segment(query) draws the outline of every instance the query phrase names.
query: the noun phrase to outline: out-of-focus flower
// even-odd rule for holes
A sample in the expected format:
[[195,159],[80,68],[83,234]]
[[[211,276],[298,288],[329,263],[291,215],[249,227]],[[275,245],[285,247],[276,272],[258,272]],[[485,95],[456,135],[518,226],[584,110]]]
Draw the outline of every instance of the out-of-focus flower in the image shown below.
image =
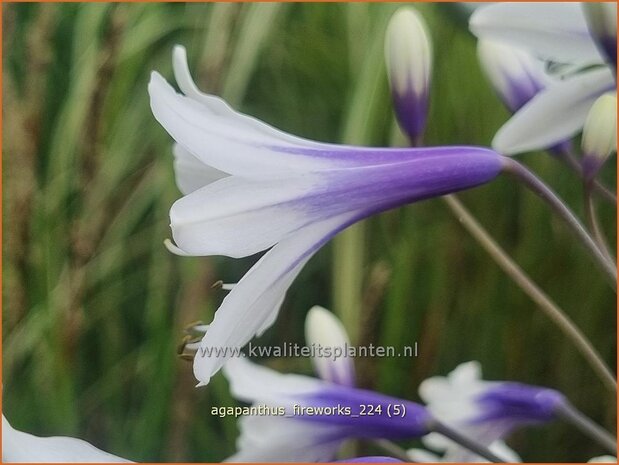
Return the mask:
[[[324,357],[327,350],[331,353],[347,343],[348,338],[339,320],[324,308],[313,306],[306,319],[306,342],[308,347],[314,348],[313,361],[320,379],[297,375],[285,375],[255,364],[244,358],[235,358],[228,361],[223,368],[224,374],[228,378],[233,396],[256,407],[267,408],[278,415],[251,415],[242,417],[239,424],[241,434],[237,442],[238,452],[227,460],[233,462],[278,461],[332,461],[344,440],[352,437],[375,438],[394,438],[417,437],[427,433],[428,415],[422,406],[408,401],[404,401],[354,387],[354,365],[349,357]],[[389,406],[398,405],[405,409],[405,414],[398,418],[388,413]],[[373,415],[360,415],[361,405],[373,405]]]
[[[508,462],[519,461],[517,456],[509,449],[502,448],[501,442],[497,443],[518,426],[547,422],[554,418],[557,408],[565,402],[564,396],[555,390],[509,382],[485,381],[481,379],[481,368],[478,362],[469,362],[460,365],[445,377],[433,377],[421,382],[419,393],[431,414],[439,420],[457,430],[465,432],[479,443],[488,446],[494,445],[494,452]],[[445,452],[441,461],[450,462],[467,462],[484,461],[480,457],[439,435],[435,434],[428,439],[428,446]]]
[[12,427],[3,415],[2,420],[2,461],[6,463],[28,462],[33,463],[96,463],[129,462],[129,460],[113,455],[98,449],[86,441],[76,438],[59,436],[49,437],[40,437],[16,430]]
[[[427,449],[414,448],[409,450],[408,453],[413,461],[420,463],[429,463],[461,461],[463,457],[468,458],[468,461],[490,463],[486,460],[473,454],[464,454],[465,450],[460,446],[444,436],[437,433],[430,433],[421,439],[422,443]],[[517,463],[521,462],[521,457],[501,440],[496,440],[488,446],[488,449],[507,463]]]
[[477,46],[478,58],[487,77],[503,102],[512,113],[517,111],[542,90],[546,87],[550,79],[545,70],[543,62],[523,50],[498,41],[486,39],[479,39]]
[[478,9],[470,18],[470,29],[480,38],[501,41],[523,49],[552,65],[561,64],[561,78],[550,84],[520,109],[497,133],[493,141],[493,147],[504,155],[551,147],[572,137],[581,130],[589,110],[599,96],[615,88],[615,64],[600,53],[596,41],[591,35],[581,5],[567,2],[552,3],[499,3]]
[[386,64],[396,116],[402,129],[413,142],[418,141],[424,131],[427,117],[432,66],[432,49],[430,40],[424,20],[414,8],[408,7],[402,7],[397,10],[392,17],[387,28],[385,43],[385,54]]
[[[419,437],[427,433],[429,416],[421,405],[372,392],[300,375],[283,375],[267,368],[256,365],[244,358],[232,358],[225,364],[223,370],[230,383],[232,395],[238,399],[250,403],[255,408],[269,408],[272,413],[268,415],[253,414],[242,417],[239,424],[241,434],[237,442],[238,452],[227,460],[231,462],[265,462],[298,461],[309,462],[333,460],[343,441],[349,438],[376,438],[397,439]],[[365,416],[361,410],[363,405],[371,405],[375,414]],[[396,405],[402,409],[399,416],[387,414]]]
[[185,95],[177,94],[158,73],[153,73],[149,87],[152,110],[156,118],[182,148],[176,156],[184,159],[184,166],[198,162],[224,173],[225,177],[213,182],[212,170],[207,167],[201,188],[197,170],[177,172],[179,184],[187,194],[173,205],[170,213],[173,236],[176,243],[168,248],[182,255],[221,255],[245,257],[270,248],[237,284],[223,301],[202,341],[194,362],[194,372],[201,385],[207,384],[210,378],[232,354],[232,349],[240,347],[272,325],[289,286],[311,256],[335,234],[364,217],[408,203],[474,187],[494,179],[505,165],[504,159],[492,150],[475,147],[441,147],[417,149],[370,148],[319,143],[289,135],[253,118],[234,112],[223,100],[198,92],[187,72],[184,50],[176,47],[174,63],[178,82]]
[[583,160],[582,161],[584,178],[589,180],[593,179],[607,159],[612,153],[616,151],[617,139],[617,100],[616,93],[609,93],[603,95],[596,100],[589,113],[584,126],[582,141]]
[[616,2],[583,2],[582,4],[590,33],[598,45],[599,49],[616,68],[617,62],[617,6]]

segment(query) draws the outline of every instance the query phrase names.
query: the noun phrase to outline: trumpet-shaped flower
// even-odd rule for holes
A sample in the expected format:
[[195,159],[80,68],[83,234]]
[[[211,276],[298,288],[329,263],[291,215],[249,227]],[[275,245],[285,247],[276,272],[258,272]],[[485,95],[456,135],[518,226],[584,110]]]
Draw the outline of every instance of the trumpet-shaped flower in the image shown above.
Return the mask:
[[[600,95],[615,88],[616,64],[599,51],[596,38],[592,37],[582,7],[578,3],[561,2],[557,3],[500,3],[477,9],[470,19],[470,29],[480,38],[501,41],[529,52],[553,65],[561,64],[561,78],[551,83],[520,109],[497,133],[493,141],[493,148],[504,154],[512,154],[554,146],[572,137],[582,129],[589,109]],[[616,32],[616,20],[614,15],[606,21],[614,22]]]
[[[279,461],[303,461],[308,462],[333,460],[344,440],[351,437],[374,438],[393,438],[418,437],[428,432],[426,423],[429,418],[423,406],[354,387],[354,364],[349,357],[323,357],[325,349],[333,350],[346,346],[348,338],[340,322],[332,313],[321,307],[312,307],[306,319],[306,344],[315,348],[313,362],[320,379],[297,375],[285,375],[255,364],[244,358],[233,358],[224,365],[223,371],[229,381],[233,396],[254,406],[265,406],[272,410],[280,408],[279,415],[252,415],[241,418],[240,423],[241,436],[237,442],[238,452],[227,460],[232,462]],[[401,416],[389,415],[388,409],[395,405],[401,406]],[[373,405],[372,415],[363,415],[360,405]]]
[[[510,382],[494,382],[481,380],[481,366],[476,362],[469,362],[460,365],[446,377],[431,377],[420,384],[419,393],[432,415],[455,429],[466,432],[479,443],[495,448],[494,452],[508,462],[518,461],[516,455],[509,449],[500,450],[502,445],[499,441],[519,426],[543,423],[554,419],[559,408],[566,403],[564,396],[555,390]],[[450,462],[459,462],[482,461],[482,458],[441,436],[436,434],[428,439],[430,447],[444,452],[443,461]]]
[[[408,203],[474,187],[494,179],[504,166],[504,159],[492,150],[475,147],[443,147],[416,149],[371,148],[321,143],[289,135],[253,118],[235,112],[222,100],[199,92],[189,76],[183,48],[175,48],[174,64],[177,81],[185,95],[178,94],[159,74],[153,73],[149,86],[152,112],[177,143],[177,166],[190,167],[177,172],[179,183],[186,195],[173,205],[170,212],[172,232],[176,245],[169,247],[181,255],[222,255],[242,257],[269,249],[238,283],[223,301],[202,341],[194,362],[194,373],[203,386],[210,378],[232,354],[230,348],[241,347],[273,324],[288,288],[311,256],[334,235],[351,224],[370,215]],[[213,182],[213,168],[216,176],[224,176]]]
[[428,109],[430,80],[432,67],[432,53],[431,44],[424,20],[415,9],[408,7],[398,8],[392,17],[387,28],[385,42],[385,58],[395,112],[399,123],[403,131],[407,134],[411,141],[417,141],[422,135],[425,128]]
[[3,415],[2,420],[2,461],[6,463],[16,463],[20,462],[35,463],[97,463],[130,462],[130,461],[100,450],[84,440],[70,437],[38,437],[31,434],[19,431],[13,428]]

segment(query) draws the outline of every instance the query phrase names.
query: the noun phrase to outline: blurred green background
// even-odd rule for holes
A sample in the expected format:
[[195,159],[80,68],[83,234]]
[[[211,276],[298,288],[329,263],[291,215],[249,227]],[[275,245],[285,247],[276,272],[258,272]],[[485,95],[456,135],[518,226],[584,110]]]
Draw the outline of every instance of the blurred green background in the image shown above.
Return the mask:
[[[176,42],[187,46],[192,70],[201,89],[223,96],[237,108],[292,133],[324,141],[385,145],[399,139],[392,115],[383,57],[383,31],[396,4],[140,4],[3,4],[3,399],[4,411],[13,426],[40,435],[76,435],[117,454],[141,461],[220,461],[234,451],[236,421],[211,417],[210,406],[235,405],[220,374],[206,388],[196,389],[190,365],[175,354],[186,324],[198,319],[209,321],[224,293],[210,288],[214,281],[236,282],[255,259],[181,258],[168,253],[161,242],[169,236],[168,208],[180,195],[174,183],[170,139],[150,114],[146,85],[152,69],[171,79],[171,49]],[[277,323],[262,339],[261,343],[303,342],[303,319],[309,307],[318,303],[361,323],[357,342],[402,346],[419,342],[419,358],[358,360],[362,385],[417,401],[417,384],[430,375],[445,374],[463,361],[480,360],[486,379],[506,379],[557,387],[587,414],[614,431],[616,402],[577,351],[464,230],[439,199],[384,213],[364,223],[362,253],[353,266],[341,266],[349,235],[322,249],[292,286]],[[616,364],[616,295],[564,226],[534,197],[507,178],[459,196],[507,250],[590,337],[611,366]],[[427,144],[487,144],[508,115],[479,70],[474,41],[455,5],[419,4],[433,38],[435,63]],[[508,441],[527,461],[581,461],[604,452],[573,430],[558,423],[519,432]],[[579,215],[583,213],[579,178],[548,154],[535,153],[520,158],[548,181]],[[308,359],[265,360],[281,371],[311,373]],[[608,203],[600,203],[601,222],[615,244],[615,211]],[[355,309],[340,308],[352,282],[362,286]],[[614,160],[602,175],[614,189]]]

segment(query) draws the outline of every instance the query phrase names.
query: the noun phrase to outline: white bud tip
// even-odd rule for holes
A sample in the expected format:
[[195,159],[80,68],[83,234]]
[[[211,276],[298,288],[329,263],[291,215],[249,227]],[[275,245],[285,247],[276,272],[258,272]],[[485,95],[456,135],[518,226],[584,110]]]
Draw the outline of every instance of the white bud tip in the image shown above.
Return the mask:
[[431,44],[424,20],[416,10],[410,7],[401,7],[393,14],[387,27],[385,45],[385,54],[387,69],[391,85],[398,94],[404,94],[411,91],[418,95],[426,93],[429,85],[432,63],[432,57]]
[[595,101],[590,110],[584,125],[582,141],[582,148],[585,157],[594,158],[602,162],[612,154],[616,150],[617,136],[617,102],[616,93],[608,93],[601,96]]

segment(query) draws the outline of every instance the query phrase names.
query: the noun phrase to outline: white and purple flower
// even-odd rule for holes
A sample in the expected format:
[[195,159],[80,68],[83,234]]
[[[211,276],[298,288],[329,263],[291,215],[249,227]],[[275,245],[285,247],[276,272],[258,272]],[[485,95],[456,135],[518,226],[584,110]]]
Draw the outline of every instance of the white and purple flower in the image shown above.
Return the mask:
[[[497,133],[493,141],[493,147],[505,155],[552,147],[578,133],[582,128],[589,110],[598,97],[616,87],[616,53],[601,45],[602,37],[615,37],[612,42],[616,42],[616,14],[611,14],[612,7],[598,10],[586,17],[580,4],[567,2],[547,3],[524,3],[499,3],[480,8],[474,12],[470,20],[470,29],[481,39],[489,39],[502,42],[522,49],[545,61],[549,67],[559,69],[559,78],[542,90],[518,111]],[[601,32],[592,35],[589,29]]]
[[[574,408],[563,394],[553,389],[512,382],[498,381],[486,381],[481,379],[481,368],[479,362],[469,362],[460,365],[445,377],[432,377],[421,383],[419,390],[420,396],[427,406],[429,412],[440,421],[458,431],[466,432],[476,442],[489,448],[507,462],[516,461],[518,457],[509,449],[502,448],[501,440],[521,426],[538,425],[560,418],[568,421],[612,451],[617,452],[614,438]],[[430,446],[434,441],[444,452],[443,461],[452,462],[480,461],[483,459],[458,445],[443,438],[437,441],[430,439]]]
[[[343,356],[336,365],[332,359],[324,358],[317,360],[318,373],[323,379],[291,374],[285,375],[255,364],[244,358],[233,358],[224,365],[223,371],[229,382],[233,396],[254,406],[265,406],[272,410],[280,408],[281,415],[251,415],[242,417],[239,424],[241,434],[237,442],[238,452],[227,460],[231,462],[253,462],[332,461],[343,442],[349,438],[378,438],[399,439],[423,436],[429,432],[428,425],[430,417],[425,408],[418,404],[354,387],[354,370],[352,359]],[[324,348],[344,347],[347,337],[338,320],[324,308],[314,307],[307,316],[306,325],[308,335],[316,335],[319,328],[325,330],[324,335],[317,339],[307,339],[308,348],[319,343]],[[373,407],[373,415],[364,415],[360,410],[364,405]],[[391,409],[396,404],[400,409],[401,415],[390,415]],[[330,362],[332,369],[325,369]]]
[[170,214],[174,243],[170,248],[181,255],[226,255],[232,257],[244,257],[269,249],[238,283],[224,300],[203,339],[194,363],[194,372],[201,385],[207,384],[229,356],[207,357],[202,355],[218,348],[239,348],[273,324],[288,288],[311,256],[342,229],[363,218],[401,205],[474,187],[494,179],[504,167],[505,160],[492,150],[478,147],[441,147],[417,149],[372,148],[320,143],[286,134],[260,121],[233,111],[222,99],[200,93],[189,75],[184,49],[178,46],[174,52],[174,68],[178,84],[185,95],[178,94],[159,74],[153,73],[149,87],[152,111],[157,119],[176,141],[176,160],[178,184],[186,195],[172,206]]
[[529,53],[521,49],[502,42],[489,39],[479,39],[477,46],[477,52],[479,61],[486,76],[505,105],[512,113],[516,112],[547,86],[552,78],[546,73],[544,63]]

